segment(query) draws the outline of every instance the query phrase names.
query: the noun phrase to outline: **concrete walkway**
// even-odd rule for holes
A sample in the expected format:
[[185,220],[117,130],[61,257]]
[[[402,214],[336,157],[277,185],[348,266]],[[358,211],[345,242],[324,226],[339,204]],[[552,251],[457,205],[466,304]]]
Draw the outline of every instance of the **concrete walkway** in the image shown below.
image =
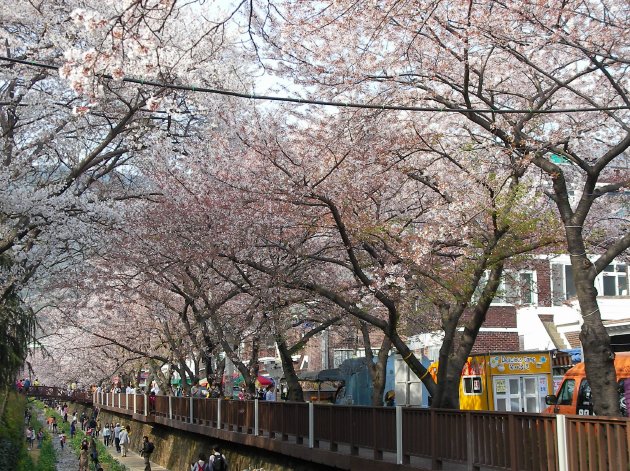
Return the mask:
[[[127,456],[123,457],[114,450],[111,454],[114,459],[120,463],[125,465],[130,471],[144,471],[145,467],[144,462],[144,458],[138,454],[130,451],[127,452]],[[161,466],[155,463],[151,462],[151,471],[169,471],[168,469]]]

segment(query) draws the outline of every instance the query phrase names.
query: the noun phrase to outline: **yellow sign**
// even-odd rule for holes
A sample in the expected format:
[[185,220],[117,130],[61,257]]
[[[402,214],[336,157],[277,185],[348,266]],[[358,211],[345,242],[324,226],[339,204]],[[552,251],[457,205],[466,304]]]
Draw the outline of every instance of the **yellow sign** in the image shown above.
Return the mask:
[[551,368],[549,353],[538,354],[540,353],[515,353],[513,354],[507,353],[505,354],[491,354],[489,363],[492,376],[493,375],[526,374],[532,374],[551,373]]

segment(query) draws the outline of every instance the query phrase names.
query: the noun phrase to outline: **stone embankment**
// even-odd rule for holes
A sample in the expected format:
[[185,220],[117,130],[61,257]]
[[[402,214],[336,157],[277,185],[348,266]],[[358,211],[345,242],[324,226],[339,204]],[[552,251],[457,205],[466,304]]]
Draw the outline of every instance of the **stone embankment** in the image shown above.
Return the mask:
[[139,450],[143,435],[147,435],[155,445],[155,451],[151,459],[170,470],[189,470],[191,465],[201,452],[207,456],[210,452],[213,444],[219,444],[228,461],[230,470],[239,471],[321,471],[325,469],[334,469],[315,464],[297,460],[278,454],[262,451],[258,449],[223,442],[201,435],[173,429],[163,426],[143,423],[132,420],[128,417],[116,415],[108,411],[102,411],[99,415],[101,423],[118,423],[131,426],[131,450]]

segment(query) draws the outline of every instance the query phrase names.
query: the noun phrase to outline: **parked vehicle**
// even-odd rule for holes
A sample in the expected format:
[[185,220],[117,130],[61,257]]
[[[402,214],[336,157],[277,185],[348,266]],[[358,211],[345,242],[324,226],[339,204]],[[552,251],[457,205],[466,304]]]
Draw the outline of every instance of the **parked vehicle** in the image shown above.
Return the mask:
[[[582,361],[567,371],[559,388],[556,394],[546,396],[545,401],[548,406],[544,412],[550,413],[561,414],[593,415],[593,403],[591,395],[591,388],[586,377],[585,366]],[[618,384],[620,408],[624,416],[628,416],[628,411],[627,406],[630,402],[630,352],[621,352],[616,353],[614,362]]]

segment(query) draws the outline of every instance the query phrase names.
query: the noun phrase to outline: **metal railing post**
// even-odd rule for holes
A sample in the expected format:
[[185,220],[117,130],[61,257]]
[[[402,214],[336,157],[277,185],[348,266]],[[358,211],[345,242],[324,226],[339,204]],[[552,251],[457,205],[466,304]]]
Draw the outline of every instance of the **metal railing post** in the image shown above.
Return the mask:
[[[403,442],[402,411],[402,406],[395,406],[396,428],[396,464],[403,464]],[[433,430],[432,433],[436,433]]]
[[136,414],[137,412],[137,394],[134,394],[133,399],[134,404],[133,405],[133,413]]
[[311,401],[308,402],[309,424],[309,448],[314,448],[314,403]]
[[168,397],[169,415],[169,419],[172,420],[173,418],[172,401],[172,396],[169,395]]
[[128,410],[129,408],[129,396],[128,392],[125,393],[126,399],[125,406],[125,410]]
[[190,422],[192,425],[193,421],[193,396],[190,396],[190,403],[189,412]]
[[254,403],[254,435],[257,436],[259,435],[259,400],[255,398]]
[[149,397],[146,393],[144,396],[144,413],[145,417],[148,416],[148,409]]
[[217,429],[221,429],[221,419],[222,419],[221,415],[221,411],[222,399],[220,398],[218,398],[217,411]]
[[108,406],[109,406],[109,393],[107,393],[105,397],[106,398],[105,405]]
[[556,417],[557,444],[558,454],[558,471],[569,471],[568,462],[567,435],[566,430],[566,416],[559,413]]

